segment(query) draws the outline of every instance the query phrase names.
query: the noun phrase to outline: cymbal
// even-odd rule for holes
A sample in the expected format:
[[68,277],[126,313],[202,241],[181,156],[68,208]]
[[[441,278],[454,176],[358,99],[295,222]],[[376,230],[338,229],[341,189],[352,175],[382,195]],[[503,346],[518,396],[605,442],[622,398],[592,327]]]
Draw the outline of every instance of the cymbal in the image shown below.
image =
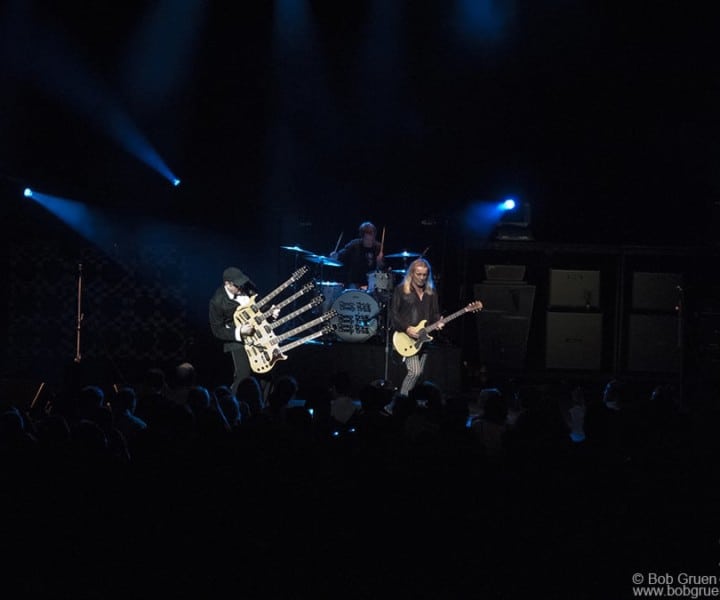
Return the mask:
[[400,258],[419,257],[420,253],[404,251],[403,252],[395,254],[386,255],[385,258]]
[[406,271],[405,269],[394,269],[390,271],[395,274],[399,274],[403,275],[407,272]]
[[281,248],[290,251],[307,254],[312,254],[311,252],[303,249],[297,246],[281,246]]
[[342,263],[328,257],[320,255],[311,254],[311,255],[302,257],[307,261],[323,265],[334,267],[338,267],[342,266]]

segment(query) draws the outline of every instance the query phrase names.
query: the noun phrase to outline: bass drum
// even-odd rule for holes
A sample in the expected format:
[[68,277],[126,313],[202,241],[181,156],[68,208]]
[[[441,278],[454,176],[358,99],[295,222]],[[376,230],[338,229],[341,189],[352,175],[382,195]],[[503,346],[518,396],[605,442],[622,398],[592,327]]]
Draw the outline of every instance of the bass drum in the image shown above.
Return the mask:
[[339,339],[349,342],[364,342],[375,335],[377,331],[379,314],[380,310],[377,301],[367,292],[356,290],[346,290],[337,298],[332,307],[338,314],[330,320],[335,327],[335,333]]

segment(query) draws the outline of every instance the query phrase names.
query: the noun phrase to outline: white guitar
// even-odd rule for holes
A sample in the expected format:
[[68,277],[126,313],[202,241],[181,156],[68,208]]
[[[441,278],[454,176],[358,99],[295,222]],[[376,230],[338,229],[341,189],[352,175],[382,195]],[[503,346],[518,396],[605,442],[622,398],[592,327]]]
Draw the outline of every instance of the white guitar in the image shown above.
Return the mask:
[[393,333],[393,346],[398,353],[404,357],[413,356],[419,352],[423,344],[434,339],[428,334],[432,331],[438,328],[441,324],[445,324],[466,313],[481,311],[484,305],[480,301],[476,301],[469,304],[465,307],[446,317],[444,317],[432,324],[426,326],[427,319],[420,321],[416,327],[420,328],[417,339],[412,338],[404,332],[397,331]]
[[333,330],[331,326],[323,326],[321,334],[317,331],[284,346],[279,346],[282,342],[296,335],[332,319],[337,315],[337,311],[331,310],[308,322],[279,335],[274,334],[261,336],[256,342],[250,344],[246,343],[245,348],[252,371],[256,373],[265,373],[271,370],[277,361],[286,359],[285,352]]

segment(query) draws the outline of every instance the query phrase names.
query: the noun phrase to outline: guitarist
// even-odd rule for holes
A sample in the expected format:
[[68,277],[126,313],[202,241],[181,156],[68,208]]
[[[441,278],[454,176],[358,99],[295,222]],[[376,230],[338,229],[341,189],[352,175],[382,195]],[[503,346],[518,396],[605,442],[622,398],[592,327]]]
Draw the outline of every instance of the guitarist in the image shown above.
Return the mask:
[[[227,267],[223,273],[223,285],[217,288],[209,302],[209,324],[214,337],[224,342],[224,351],[231,353],[234,367],[234,376],[231,388],[234,395],[241,380],[252,375],[251,369],[247,353],[244,347],[245,342],[255,333],[254,328],[249,322],[236,327],[234,323],[234,315],[239,306],[246,306],[250,304],[252,296],[257,293],[256,287],[249,277],[238,268],[234,267]],[[271,314],[273,320],[279,316],[279,309],[273,308]]]
[[[404,332],[413,339],[418,339],[418,334],[420,330],[419,323],[424,320],[430,323],[438,321],[442,318],[440,311],[438,294],[433,280],[431,266],[425,258],[418,258],[411,262],[401,284],[395,288],[390,307],[390,314],[392,326],[396,331]],[[406,373],[399,389],[399,395],[407,397],[412,389],[421,381],[425,368],[427,353],[422,347],[417,354],[403,358],[406,369]],[[385,413],[392,414],[397,398],[395,396],[392,401],[384,407]],[[440,322],[436,328],[441,330],[444,324]]]

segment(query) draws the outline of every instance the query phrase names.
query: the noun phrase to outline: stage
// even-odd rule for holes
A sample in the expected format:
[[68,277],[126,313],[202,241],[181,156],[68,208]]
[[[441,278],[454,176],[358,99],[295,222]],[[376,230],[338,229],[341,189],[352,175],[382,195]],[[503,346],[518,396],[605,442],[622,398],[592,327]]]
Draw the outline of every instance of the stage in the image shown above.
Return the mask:
[[[400,355],[391,348],[386,352],[385,344],[371,340],[358,343],[339,341],[327,343],[305,344],[291,351],[287,359],[276,364],[270,373],[273,379],[285,374],[293,375],[299,382],[301,389],[310,389],[328,385],[333,374],[344,371],[349,374],[355,393],[364,385],[377,380],[386,380],[395,387],[399,387],[405,372]],[[424,378],[433,381],[447,394],[461,393],[462,385],[461,349],[453,344],[427,344],[425,349],[429,354]]]

